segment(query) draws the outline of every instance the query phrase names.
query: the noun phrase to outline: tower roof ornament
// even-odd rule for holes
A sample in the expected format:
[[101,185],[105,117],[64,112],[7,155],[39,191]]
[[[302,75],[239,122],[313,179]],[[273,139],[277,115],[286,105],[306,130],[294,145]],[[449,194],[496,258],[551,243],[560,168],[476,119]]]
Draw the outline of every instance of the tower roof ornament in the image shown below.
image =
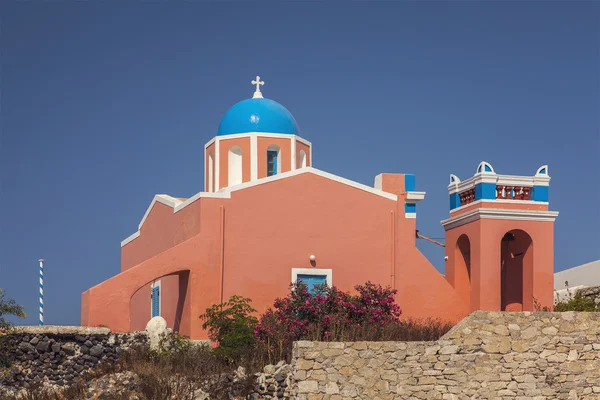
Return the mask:
[[256,86],[256,90],[254,93],[253,98],[263,98],[263,96],[260,90],[260,85],[264,85],[264,81],[262,81],[260,80],[260,76],[257,75],[255,80],[253,80],[252,79],[251,84]]

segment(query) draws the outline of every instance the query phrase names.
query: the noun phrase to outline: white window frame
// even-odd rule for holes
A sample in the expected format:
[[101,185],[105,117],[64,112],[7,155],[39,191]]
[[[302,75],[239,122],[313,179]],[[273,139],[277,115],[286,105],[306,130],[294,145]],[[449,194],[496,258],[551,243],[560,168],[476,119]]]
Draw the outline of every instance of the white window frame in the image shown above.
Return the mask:
[[299,275],[317,275],[321,276],[325,274],[327,286],[332,287],[333,280],[332,275],[332,269],[328,269],[306,268],[292,268],[292,283],[296,283]]
[[162,299],[163,297],[161,284],[161,280],[156,280],[158,281],[154,281],[151,285],[150,298],[150,319],[152,319],[152,291],[153,289],[158,287],[159,289],[159,295],[158,316],[162,316]]

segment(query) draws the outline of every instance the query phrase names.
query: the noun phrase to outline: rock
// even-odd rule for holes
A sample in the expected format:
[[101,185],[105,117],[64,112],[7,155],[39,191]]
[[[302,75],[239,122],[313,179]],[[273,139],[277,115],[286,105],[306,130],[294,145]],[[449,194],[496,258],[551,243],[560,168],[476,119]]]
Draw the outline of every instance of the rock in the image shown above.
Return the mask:
[[98,345],[93,346],[90,350],[90,355],[94,357],[98,357],[101,356],[104,351],[104,350],[103,346],[98,344]]
[[158,348],[163,337],[167,336],[167,324],[165,319],[159,316],[155,316],[148,323],[145,330],[149,340],[151,349],[156,349]]
[[29,343],[23,342],[22,342],[18,345],[18,349],[24,352],[31,352],[35,350],[34,346]]
[[276,371],[276,367],[273,365],[266,365],[263,370],[265,374],[274,375]]
[[37,337],[33,337],[29,342],[30,344],[34,346],[38,344],[39,342],[39,338]]
[[61,344],[59,343],[55,343],[51,345],[52,352],[57,353],[59,353],[61,350]]
[[39,352],[46,352],[49,350],[50,346],[49,342],[45,341],[41,341],[37,344],[36,349]]

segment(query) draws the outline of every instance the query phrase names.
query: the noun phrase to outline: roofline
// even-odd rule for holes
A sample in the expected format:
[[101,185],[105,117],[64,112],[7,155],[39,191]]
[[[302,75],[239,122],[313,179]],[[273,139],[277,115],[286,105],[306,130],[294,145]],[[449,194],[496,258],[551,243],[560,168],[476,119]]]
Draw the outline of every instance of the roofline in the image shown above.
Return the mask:
[[295,139],[300,142],[312,148],[312,143],[309,141],[296,134],[270,133],[272,132],[244,132],[246,133],[241,133],[222,135],[218,135],[214,137],[205,144],[204,147],[205,150],[211,145],[217,141],[234,139],[239,138],[251,137],[255,136],[257,137],[276,138],[280,138]]
[[201,198],[212,198],[231,199],[231,193],[253,187],[299,175],[309,173],[376,195],[394,201],[398,202],[398,196],[371,187],[339,176],[310,167],[302,168],[263,178],[233,186],[224,188],[216,192],[199,192],[193,196],[184,201],[165,194],[161,194],[155,195],[138,226],[138,230],[121,242],[121,248],[140,236],[140,231],[154,205],[158,202],[173,208],[173,213],[176,213]]

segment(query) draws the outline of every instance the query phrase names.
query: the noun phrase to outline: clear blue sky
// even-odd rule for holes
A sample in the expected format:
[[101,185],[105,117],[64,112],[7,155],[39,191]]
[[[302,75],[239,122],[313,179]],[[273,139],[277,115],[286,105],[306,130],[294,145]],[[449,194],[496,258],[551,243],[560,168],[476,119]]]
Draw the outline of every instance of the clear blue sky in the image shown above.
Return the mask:
[[[19,2],[6,0],[0,3],[1,129],[0,285],[30,313],[25,323],[37,324],[38,258],[46,258],[46,321],[50,324],[79,324],[81,292],[119,272],[121,240],[133,233],[155,194],[162,193],[188,198],[203,188],[203,146],[216,132],[221,116],[231,105],[252,95],[251,79],[258,74],[265,80],[264,95],[285,105],[297,119],[303,136],[314,144],[314,167],[372,186],[374,176],[382,172],[415,173],[418,189],[428,193],[418,207],[418,229],[432,237],[444,237],[439,221],[448,216],[447,186],[450,173],[469,178],[483,159],[491,163],[498,173],[532,175],[540,165],[550,164],[550,208],[561,211],[556,223],[555,268],[560,270],[600,258],[600,23],[600,2],[548,1],[500,2],[358,2],[354,3],[280,2]],[[443,268],[443,249],[421,242],[420,248],[438,268]]]

